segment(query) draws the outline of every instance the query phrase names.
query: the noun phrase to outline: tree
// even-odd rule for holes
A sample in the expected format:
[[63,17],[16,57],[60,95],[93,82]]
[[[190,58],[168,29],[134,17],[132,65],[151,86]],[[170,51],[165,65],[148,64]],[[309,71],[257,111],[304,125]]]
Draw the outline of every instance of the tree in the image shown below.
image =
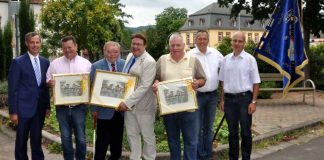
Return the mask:
[[1,27],[0,29],[0,81],[4,79],[5,79],[6,76],[5,71],[5,56],[3,46],[3,37]]
[[94,54],[94,58],[91,60],[96,60],[100,58],[103,45],[106,41],[113,40],[118,42],[121,40],[123,25],[123,21],[117,18],[131,17],[120,9],[125,6],[121,4],[120,5],[119,0],[95,0],[91,1],[87,0],[64,0],[58,1],[52,0],[44,4],[40,18],[43,27],[42,34],[43,38],[47,38],[44,45],[44,52],[48,52],[51,54],[57,54],[60,44],[59,40],[66,35],[72,35],[76,37],[78,43],[79,49],[88,49],[90,55]]
[[146,34],[148,38],[148,50],[151,55],[156,59],[157,59],[162,55],[167,53],[168,51],[166,47],[168,46],[168,38],[171,33],[178,31],[180,27],[184,24],[187,18],[187,10],[184,8],[177,8],[169,7],[165,9],[164,10],[164,11],[156,16],[155,21],[156,19],[156,25],[155,29],[153,28],[148,29],[147,33]]
[[[318,37],[320,36],[320,32],[324,32],[324,16],[320,13],[324,8],[324,0],[303,0],[302,9],[303,24],[304,44],[307,55],[309,55],[309,51],[310,35],[312,34]],[[247,13],[251,13],[253,16],[253,20],[262,20],[269,19],[269,16],[273,11],[275,7],[275,3],[279,0],[241,0],[237,1],[231,0],[218,0],[219,6],[227,6],[232,3],[233,5],[231,12],[231,17],[237,17],[241,10],[246,10]],[[298,0],[300,5],[302,0]],[[308,77],[308,75],[305,76]]]
[[20,42],[20,54],[27,52],[27,46],[26,48],[25,42],[24,35],[28,33],[29,32],[35,31],[35,21],[34,14],[33,10],[30,9],[29,0],[23,0],[20,2],[19,15],[19,24]]
[[3,38],[4,60],[4,72],[5,76],[7,76],[9,72],[9,69],[11,61],[13,57],[12,44],[12,38],[13,40],[12,34],[13,36],[11,25],[11,23],[12,22],[8,21],[4,29]]

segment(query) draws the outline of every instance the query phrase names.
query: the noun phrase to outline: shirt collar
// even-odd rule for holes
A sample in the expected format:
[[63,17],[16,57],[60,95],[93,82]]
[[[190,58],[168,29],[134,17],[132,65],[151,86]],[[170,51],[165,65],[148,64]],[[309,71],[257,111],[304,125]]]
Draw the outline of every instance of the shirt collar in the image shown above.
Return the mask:
[[205,55],[213,53],[212,52],[210,47],[207,47],[206,52],[205,54],[200,51],[198,47],[197,46],[194,50],[195,55],[196,54],[198,54]]
[[[111,64],[107,59],[105,59],[107,63],[110,70],[112,70],[111,66],[112,62]],[[117,63],[116,62],[112,63],[115,64],[115,68],[117,68]]]
[[39,59],[39,54],[35,55],[37,56],[32,55],[29,51],[27,52],[30,58],[30,59],[34,59],[35,58]]
[[185,60],[189,59],[189,56],[191,56],[187,53],[186,52],[182,59],[178,62],[176,62],[176,61],[172,59],[171,54],[172,53],[170,53],[166,55],[166,59],[171,62],[174,63],[180,63]]
[[242,50],[240,54],[236,57],[234,55],[234,51],[232,54],[231,58],[238,58],[243,59],[241,58],[246,58],[247,54],[246,56],[247,52],[246,54],[245,50]]

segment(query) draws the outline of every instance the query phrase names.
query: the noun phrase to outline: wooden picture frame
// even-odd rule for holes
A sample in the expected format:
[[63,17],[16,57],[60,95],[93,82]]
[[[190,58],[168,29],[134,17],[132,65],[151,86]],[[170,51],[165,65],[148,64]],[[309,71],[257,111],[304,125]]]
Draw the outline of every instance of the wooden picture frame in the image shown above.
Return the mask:
[[133,93],[137,84],[138,77],[128,74],[118,72],[114,72],[102,70],[96,70],[95,75],[95,77],[93,81],[91,97],[90,100],[90,104],[105,107],[113,108],[117,108],[119,104],[123,101]]
[[187,78],[183,79],[175,80],[159,82],[157,88],[158,88],[157,95],[160,112],[160,115],[172,114],[175,113],[187,111],[194,110],[198,109],[198,106],[196,96],[196,92],[192,87],[191,83],[193,82],[192,78]]
[[55,85],[53,90],[54,104],[55,105],[69,105],[87,103],[89,102],[90,88],[90,78],[89,73],[82,73],[78,74],[53,74],[53,78],[55,81]]

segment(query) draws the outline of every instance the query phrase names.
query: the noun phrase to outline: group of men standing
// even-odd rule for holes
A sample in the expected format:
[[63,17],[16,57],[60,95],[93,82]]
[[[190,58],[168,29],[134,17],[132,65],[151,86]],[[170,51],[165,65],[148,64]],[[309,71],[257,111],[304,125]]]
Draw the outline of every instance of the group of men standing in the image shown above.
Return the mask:
[[[162,116],[166,130],[171,160],[181,160],[181,146],[180,135],[182,135],[184,146],[183,156],[185,160],[205,160],[212,159],[213,128],[216,112],[216,108],[220,103],[220,108],[224,111],[229,130],[229,158],[234,160],[239,158],[239,123],[241,128],[242,146],[242,159],[250,159],[252,144],[251,130],[252,116],[256,109],[256,102],[260,80],[255,58],[244,51],[245,37],[244,32],[236,32],[232,38],[232,44],[233,52],[225,57],[215,49],[208,47],[209,39],[208,31],[198,30],[195,39],[195,48],[186,53],[183,38],[179,33],[172,33],[169,39],[170,54],[162,55],[156,62],[150,54],[145,50],[147,42],[145,37],[141,34],[134,34],[131,38],[131,52],[124,61],[120,57],[120,45],[116,42],[109,41],[103,46],[104,58],[92,64],[77,54],[77,44],[74,36],[65,36],[61,41],[63,56],[51,62],[40,56],[41,38],[39,34],[34,31],[25,35],[25,43],[28,49],[27,53],[14,59],[10,68],[8,81],[9,85],[9,110],[11,121],[17,125],[15,158],[19,160],[28,159],[27,152],[27,140],[30,135],[32,159],[45,159],[41,146],[41,131],[43,127],[45,116],[50,114],[49,87],[54,87],[53,74],[70,73],[81,73],[90,72],[90,78],[93,83],[96,69],[127,73],[138,76],[139,80],[134,92],[115,109],[91,106],[92,115],[97,119],[97,135],[94,158],[98,160],[105,159],[108,148],[110,148],[110,160],[118,160],[121,156],[122,150],[123,128],[126,128],[127,138],[131,153],[129,159],[138,160],[142,158],[146,160],[154,160],[156,156],[156,142],[154,130],[155,116],[157,108],[156,95],[158,82],[179,79],[193,77],[192,88],[197,91],[197,97],[199,109],[176,113]],[[65,160],[81,160],[86,158],[85,120],[88,108],[84,103],[74,105],[62,105],[56,106],[56,116],[58,120],[62,140],[63,156]],[[73,149],[72,136],[74,132],[76,147]],[[219,95],[218,91],[219,81],[222,87]]]

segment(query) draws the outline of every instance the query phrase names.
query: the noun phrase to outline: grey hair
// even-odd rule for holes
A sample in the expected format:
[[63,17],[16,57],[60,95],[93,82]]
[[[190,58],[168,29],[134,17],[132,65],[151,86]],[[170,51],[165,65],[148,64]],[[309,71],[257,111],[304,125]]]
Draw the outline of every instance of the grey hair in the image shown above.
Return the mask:
[[169,46],[171,41],[172,40],[176,38],[180,38],[183,43],[183,36],[179,33],[172,33],[169,38]]
[[108,46],[114,46],[118,47],[119,50],[121,47],[119,43],[117,42],[111,41],[107,41],[109,42],[106,42],[103,48],[104,52],[105,50]]

